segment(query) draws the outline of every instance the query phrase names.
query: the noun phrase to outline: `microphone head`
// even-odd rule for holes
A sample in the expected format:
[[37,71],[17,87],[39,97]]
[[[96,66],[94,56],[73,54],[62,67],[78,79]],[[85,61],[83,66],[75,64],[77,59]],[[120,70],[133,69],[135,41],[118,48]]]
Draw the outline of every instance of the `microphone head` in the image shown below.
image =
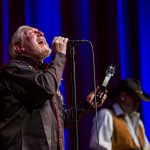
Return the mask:
[[88,42],[88,40],[70,40],[66,43],[70,46],[73,45],[73,46],[79,44],[81,44],[85,42]]

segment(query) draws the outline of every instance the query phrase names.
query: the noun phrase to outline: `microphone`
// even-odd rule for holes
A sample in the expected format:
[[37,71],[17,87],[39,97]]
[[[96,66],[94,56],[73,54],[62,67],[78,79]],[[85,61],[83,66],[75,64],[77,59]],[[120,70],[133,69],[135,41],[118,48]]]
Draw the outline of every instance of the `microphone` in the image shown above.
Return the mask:
[[90,42],[87,40],[69,40],[67,43],[67,45],[72,46],[73,45],[74,46],[78,44],[83,44],[81,43]]

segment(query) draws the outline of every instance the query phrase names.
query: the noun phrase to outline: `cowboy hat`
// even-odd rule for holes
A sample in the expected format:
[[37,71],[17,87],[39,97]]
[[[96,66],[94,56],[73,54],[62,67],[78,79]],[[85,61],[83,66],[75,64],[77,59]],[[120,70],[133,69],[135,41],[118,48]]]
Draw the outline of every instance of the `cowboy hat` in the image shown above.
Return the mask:
[[145,101],[150,101],[150,95],[149,95],[142,90],[141,84],[139,80],[133,79],[124,79],[126,80],[121,80],[118,87],[113,91],[112,90],[111,97],[115,97],[117,93],[122,92],[120,91],[125,91],[129,90],[129,91],[133,92],[138,95],[139,98]]

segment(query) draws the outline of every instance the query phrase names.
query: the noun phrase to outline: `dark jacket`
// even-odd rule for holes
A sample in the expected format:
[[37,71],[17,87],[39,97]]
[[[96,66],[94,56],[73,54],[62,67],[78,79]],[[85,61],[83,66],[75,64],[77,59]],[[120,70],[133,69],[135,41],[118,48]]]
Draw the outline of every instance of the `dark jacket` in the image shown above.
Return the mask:
[[[53,59],[49,65],[42,64],[38,64],[30,58],[23,57],[19,57],[11,61],[3,67],[0,73],[0,150],[56,150],[60,149],[58,139],[58,130],[59,128],[57,119],[56,110],[54,107],[53,101],[57,102],[60,120],[61,122],[61,129],[64,129],[64,125],[70,124],[73,120],[72,110],[63,110],[63,102],[60,95],[57,92],[60,84],[63,71],[65,63],[65,56],[61,53],[56,53]],[[86,111],[81,109],[79,112],[80,116]],[[62,131],[62,137],[63,135],[63,130]]]

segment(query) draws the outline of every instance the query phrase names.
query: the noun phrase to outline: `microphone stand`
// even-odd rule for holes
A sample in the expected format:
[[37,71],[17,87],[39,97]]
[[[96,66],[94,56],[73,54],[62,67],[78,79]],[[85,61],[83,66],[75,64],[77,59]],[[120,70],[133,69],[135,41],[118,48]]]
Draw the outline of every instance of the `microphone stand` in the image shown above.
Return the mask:
[[73,106],[73,114],[75,118],[75,150],[78,150],[78,126],[77,111],[77,107],[76,92],[76,82],[75,67],[75,47],[76,43],[73,43],[69,45],[70,49],[71,59],[71,70],[72,84],[72,92]]

